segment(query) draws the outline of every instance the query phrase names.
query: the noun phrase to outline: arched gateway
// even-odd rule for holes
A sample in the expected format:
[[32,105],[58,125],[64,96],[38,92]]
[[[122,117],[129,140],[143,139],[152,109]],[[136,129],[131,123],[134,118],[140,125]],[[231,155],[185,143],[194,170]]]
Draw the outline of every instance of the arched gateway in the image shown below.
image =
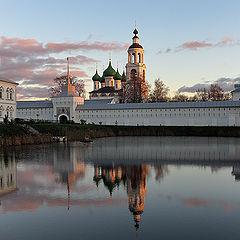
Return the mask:
[[69,119],[67,115],[63,114],[59,116],[59,122],[62,123],[67,123],[67,122]]

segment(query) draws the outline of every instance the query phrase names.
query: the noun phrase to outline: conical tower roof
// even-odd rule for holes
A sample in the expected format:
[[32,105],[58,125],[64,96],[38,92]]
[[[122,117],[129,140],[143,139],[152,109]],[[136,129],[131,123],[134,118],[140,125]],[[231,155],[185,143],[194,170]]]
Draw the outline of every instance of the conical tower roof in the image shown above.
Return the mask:
[[126,78],[125,71],[123,71],[122,78],[122,82],[126,83],[124,82],[126,82]]
[[115,79],[113,80],[122,80],[122,77],[119,72],[117,68],[117,71],[113,78]]
[[93,81],[101,81],[101,78],[98,73],[96,69],[96,72],[94,76],[92,78]]
[[111,64],[111,61],[109,61],[109,65],[107,69],[103,72],[103,75],[104,77],[113,76],[117,73],[116,72],[113,68]]

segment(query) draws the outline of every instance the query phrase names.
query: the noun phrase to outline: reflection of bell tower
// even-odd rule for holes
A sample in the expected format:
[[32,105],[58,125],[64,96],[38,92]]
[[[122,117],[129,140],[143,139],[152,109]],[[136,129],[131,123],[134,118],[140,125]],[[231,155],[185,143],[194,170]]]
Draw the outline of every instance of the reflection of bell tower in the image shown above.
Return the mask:
[[148,166],[144,166],[140,165],[142,166],[138,166],[127,168],[127,191],[129,199],[128,201],[129,205],[129,209],[132,213],[134,218],[136,231],[139,227],[140,217],[144,210],[145,205],[146,183],[146,178],[148,171]]

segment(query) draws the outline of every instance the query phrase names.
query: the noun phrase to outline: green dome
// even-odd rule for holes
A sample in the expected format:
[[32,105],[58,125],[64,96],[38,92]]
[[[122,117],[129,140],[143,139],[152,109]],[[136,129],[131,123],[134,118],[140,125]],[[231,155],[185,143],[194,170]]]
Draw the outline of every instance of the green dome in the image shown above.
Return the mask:
[[113,78],[115,79],[113,80],[122,80],[122,77],[119,73],[117,68],[117,71]]
[[123,70],[122,79],[121,78],[122,82],[126,82],[126,76],[124,71]]
[[101,81],[101,78],[98,74],[97,69],[96,72],[94,76],[92,78],[93,81]]
[[100,82],[103,83],[105,82],[105,77],[103,76],[99,78],[101,79]]
[[114,76],[116,73],[116,71],[112,68],[111,63],[111,61],[109,61],[109,65],[107,69],[103,72],[103,76],[105,77],[110,76]]

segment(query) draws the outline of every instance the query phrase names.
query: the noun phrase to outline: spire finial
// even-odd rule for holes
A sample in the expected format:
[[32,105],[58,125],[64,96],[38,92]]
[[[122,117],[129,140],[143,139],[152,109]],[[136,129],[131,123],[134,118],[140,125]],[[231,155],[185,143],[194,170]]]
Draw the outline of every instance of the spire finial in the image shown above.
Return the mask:
[[67,57],[67,83],[69,86],[70,82],[70,77],[69,64],[69,57]]

